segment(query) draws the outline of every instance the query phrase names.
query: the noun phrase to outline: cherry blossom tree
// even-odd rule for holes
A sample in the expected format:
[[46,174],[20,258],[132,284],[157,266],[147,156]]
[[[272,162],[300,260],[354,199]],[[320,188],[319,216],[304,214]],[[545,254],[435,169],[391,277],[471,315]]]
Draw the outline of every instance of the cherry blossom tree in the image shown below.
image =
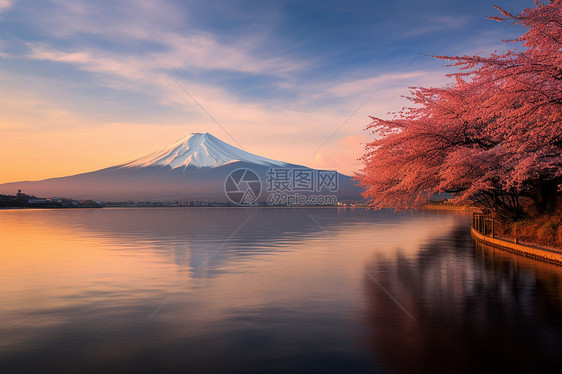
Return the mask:
[[519,15],[514,15],[498,7],[502,17],[489,17],[498,21],[510,21],[528,28],[527,32],[515,41],[521,43],[522,49],[513,48],[502,54],[493,53],[488,57],[475,56],[435,57],[451,61],[451,66],[460,69],[451,75],[455,77],[455,83],[443,88],[414,88],[410,99],[416,106],[401,111],[391,121],[373,117],[369,127],[376,139],[367,146],[364,157],[365,167],[357,177],[366,190],[364,194],[374,208],[392,207],[402,209],[425,203],[432,194],[447,191],[458,191],[457,202],[470,201],[491,208],[503,216],[518,217],[525,214],[525,206],[529,204],[535,213],[546,213],[554,211],[559,203],[562,172],[562,0],[554,0],[547,3],[536,2],[536,7],[527,9]]

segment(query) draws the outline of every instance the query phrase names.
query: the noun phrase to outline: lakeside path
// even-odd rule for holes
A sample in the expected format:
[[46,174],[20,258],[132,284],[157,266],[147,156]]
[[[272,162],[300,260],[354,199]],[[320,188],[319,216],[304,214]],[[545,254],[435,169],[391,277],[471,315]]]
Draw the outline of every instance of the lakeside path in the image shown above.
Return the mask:
[[485,244],[491,246],[505,250],[509,252],[542,261],[562,266],[562,251],[555,248],[548,248],[530,244],[526,244],[516,243],[505,238],[491,237],[480,233],[471,226],[471,236],[477,241]]

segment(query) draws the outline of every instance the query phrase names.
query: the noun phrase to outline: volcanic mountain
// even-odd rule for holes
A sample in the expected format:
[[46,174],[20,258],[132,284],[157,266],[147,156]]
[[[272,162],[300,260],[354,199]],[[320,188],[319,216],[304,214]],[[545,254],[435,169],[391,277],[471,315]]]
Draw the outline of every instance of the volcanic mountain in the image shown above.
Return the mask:
[[[158,151],[130,162],[91,172],[37,181],[28,181],[0,184],[0,193],[12,194],[19,189],[28,194],[44,197],[59,197],[113,201],[135,200],[140,201],[185,201],[189,200],[208,201],[228,201],[225,191],[225,182],[232,171],[243,168],[252,170],[260,179],[264,192],[266,182],[272,171],[281,171],[279,175],[286,175],[295,170],[303,171],[318,172],[306,167],[278,161],[253,154],[228,144],[208,133],[193,133]],[[349,176],[334,173],[338,181],[338,189],[329,193],[338,197],[338,200],[359,200],[361,190]],[[259,200],[263,201],[267,196],[262,193]],[[316,194],[327,194],[327,191],[317,191]]]

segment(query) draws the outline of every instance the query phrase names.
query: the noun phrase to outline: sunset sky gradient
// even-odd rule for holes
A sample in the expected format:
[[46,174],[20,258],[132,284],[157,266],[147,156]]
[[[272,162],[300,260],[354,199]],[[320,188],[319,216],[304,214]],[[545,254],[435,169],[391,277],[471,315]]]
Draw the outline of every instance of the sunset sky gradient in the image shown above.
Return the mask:
[[[497,15],[494,4],[516,13],[534,4],[531,0],[339,1],[118,1],[47,1],[43,2],[0,0],[0,183],[62,176],[104,168],[146,155],[192,132],[209,132],[232,145],[241,144],[246,151],[295,164],[334,169],[349,174],[361,167],[356,159],[362,154],[370,115],[384,117],[405,105],[409,86],[440,86],[447,83],[445,63],[426,55],[486,54],[506,47],[502,41],[522,34],[521,28],[485,19]],[[193,97],[220,123],[220,127],[163,71],[159,64],[170,72]],[[348,122],[316,153],[312,153],[351,116]]]

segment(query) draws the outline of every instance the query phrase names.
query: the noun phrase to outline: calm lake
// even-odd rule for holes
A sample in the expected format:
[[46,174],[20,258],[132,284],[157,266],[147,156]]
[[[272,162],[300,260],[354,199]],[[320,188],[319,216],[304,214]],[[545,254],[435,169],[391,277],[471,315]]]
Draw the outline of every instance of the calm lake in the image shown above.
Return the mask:
[[528,372],[559,372],[562,364],[562,268],[473,244],[469,231],[470,216],[466,213],[424,211],[411,213],[374,212],[361,209],[247,208],[136,208],[128,209],[0,210],[0,373],[67,372],[297,373]]

